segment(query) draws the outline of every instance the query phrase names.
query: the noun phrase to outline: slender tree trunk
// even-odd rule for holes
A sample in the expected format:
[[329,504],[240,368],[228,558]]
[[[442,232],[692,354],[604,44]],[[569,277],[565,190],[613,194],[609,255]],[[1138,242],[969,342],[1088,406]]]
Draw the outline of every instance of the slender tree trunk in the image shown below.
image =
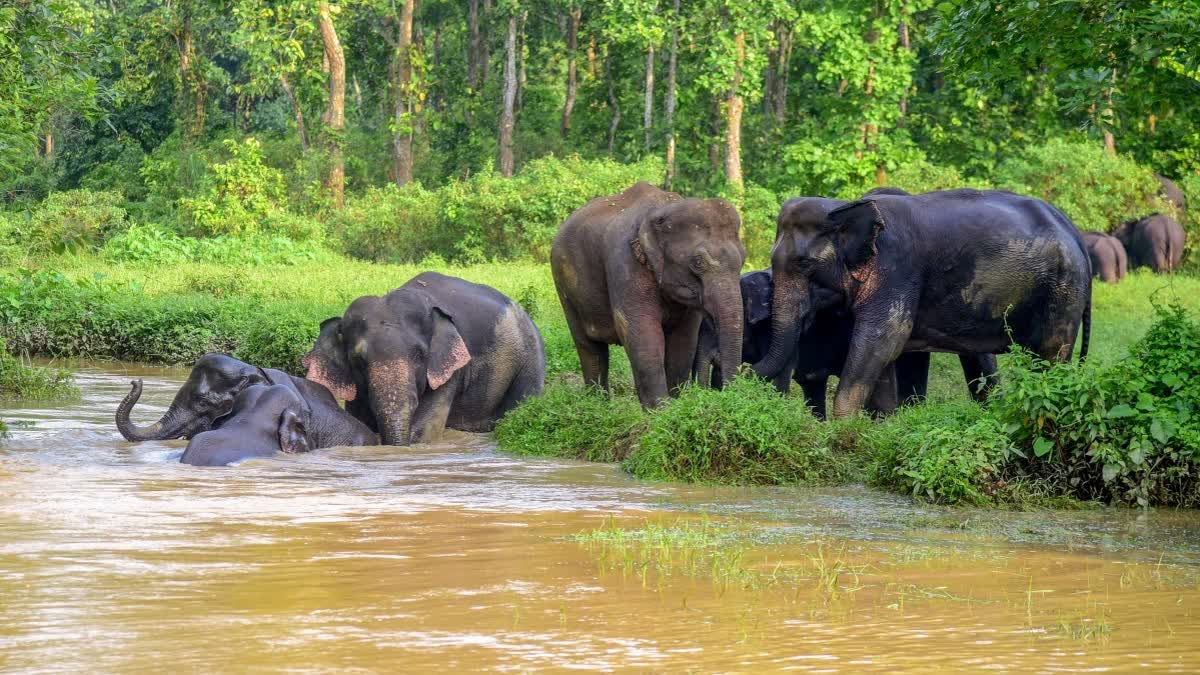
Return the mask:
[[607,83],[607,89],[608,103],[611,113],[611,118],[608,136],[608,151],[610,155],[614,154],[616,134],[619,124],[621,115],[620,111],[619,102],[616,95],[615,80],[615,76],[612,70],[612,57],[611,53],[606,53],[605,57],[604,66]]
[[745,58],[745,33],[739,32],[735,37],[735,58],[734,75],[726,101],[726,141],[725,174],[727,182],[738,187],[742,186],[743,179],[740,153],[741,127],[744,104],[740,91],[742,83]]
[[179,107],[183,125],[185,143],[190,141],[201,135],[205,123],[206,97],[207,90],[202,75],[194,65],[195,55],[194,38],[192,26],[192,6],[190,2],[183,2],[180,9],[182,15],[180,28],[176,38],[177,51],[180,61],[180,84]]
[[[903,19],[899,24],[898,28],[899,42],[898,41],[899,48],[906,51],[911,49],[911,43],[908,23]],[[900,114],[903,116],[907,114],[907,93],[901,99],[899,105]],[[900,123],[903,124],[903,118]]]
[[[439,23],[435,29],[433,44],[432,63],[434,72],[438,72],[441,65],[443,33],[443,26]],[[430,107],[437,112],[442,109],[441,87],[433,89],[433,94],[430,99]]]
[[720,97],[714,96],[711,102],[709,114],[709,144],[708,153],[711,173],[715,176],[721,174],[723,169],[722,160],[722,135],[724,131],[722,127],[722,102]]
[[489,74],[490,66],[490,47],[488,31],[489,24],[488,22],[492,12],[492,0],[483,0],[483,14],[480,29],[481,38],[479,43],[480,51],[477,57],[479,65],[479,86],[482,87],[486,84]]
[[55,142],[54,133],[51,128],[47,128],[44,137],[44,158],[51,161],[55,158]]
[[587,51],[587,57],[590,77],[593,79],[597,79],[598,62],[596,37],[594,35],[589,35],[589,39]]
[[648,45],[646,55],[644,109],[643,116],[644,150],[648,154],[651,148],[654,78],[654,69],[655,49],[653,45]]
[[286,73],[280,73],[280,80],[281,86],[292,107],[297,128],[298,137],[302,151],[307,152],[309,143],[302,110],[294,91],[288,80]]
[[665,108],[666,142],[666,175],[664,183],[665,190],[671,190],[675,173],[675,145],[674,118],[676,103],[676,80],[679,31],[679,18],[680,0],[674,0],[672,17],[673,23],[671,45],[668,61]]
[[321,0],[318,4],[318,23],[322,38],[325,57],[329,65],[329,98],[328,105],[322,120],[330,132],[328,138],[330,168],[326,180],[326,187],[331,193],[335,207],[339,209],[344,205],[344,163],[341,146],[341,132],[344,127],[345,67],[344,54],[333,23],[328,2]]
[[787,102],[787,97],[790,69],[790,60],[793,50],[794,38],[792,30],[789,26],[780,26],[778,34],[779,45],[776,80],[776,90],[773,97],[775,122],[778,127],[782,128],[786,120]]
[[404,0],[397,26],[396,43],[393,55],[395,62],[394,71],[396,75],[393,94],[393,140],[394,177],[396,186],[403,186],[412,181],[413,175],[412,127],[414,122],[412,113],[411,96],[413,87],[412,76],[413,28],[415,0]]
[[1112,97],[1116,82],[1117,74],[1115,67],[1111,75],[1111,86],[1105,91],[1105,102],[1106,106],[1103,115],[1106,121],[1103,132],[1105,151],[1111,158],[1116,156],[1115,138],[1112,129],[1112,125],[1115,120],[1114,110],[1112,104]]
[[499,126],[499,169],[502,176],[511,177],[514,170],[513,147],[514,119],[514,108],[517,84],[516,61],[516,38],[518,18],[515,12],[509,15],[505,48],[506,52],[504,74],[503,106]]
[[518,26],[518,43],[517,48],[518,70],[517,86],[515,107],[517,111],[521,110],[523,106],[523,95],[527,84],[526,65],[526,51],[527,47],[526,24],[528,16],[528,11],[523,11]]
[[479,15],[479,0],[468,0],[467,16],[468,20],[467,79],[468,88],[478,91],[480,83],[480,67],[477,59],[481,50],[480,45],[481,39]]
[[577,84],[577,63],[578,33],[582,9],[578,6],[570,8],[566,29],[567,67],[566,93],[560,128],[562,138],[567,138],[571,125],[571,117],[575,103]]

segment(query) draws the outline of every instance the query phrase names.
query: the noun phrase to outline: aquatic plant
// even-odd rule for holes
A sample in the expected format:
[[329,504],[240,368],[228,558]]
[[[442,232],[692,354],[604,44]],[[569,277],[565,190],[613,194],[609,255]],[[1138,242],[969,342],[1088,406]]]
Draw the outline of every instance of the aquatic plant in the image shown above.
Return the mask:
[[[0,337],[0,399],[31,400],[66,400],[77,399],[80,395],[80,391],[73,383],[73,375],[68,370],[62,369],[35,367],[8,353],[4,340]],[[0,432],[7,431],[0,422]]]

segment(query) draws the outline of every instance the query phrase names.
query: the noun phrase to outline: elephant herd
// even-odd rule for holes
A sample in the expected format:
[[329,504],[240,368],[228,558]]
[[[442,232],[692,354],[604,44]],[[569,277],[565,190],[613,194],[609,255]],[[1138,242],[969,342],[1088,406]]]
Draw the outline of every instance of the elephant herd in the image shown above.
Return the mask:
[[[1137,218],[1120,223],[1108,233],[1090,232],[1082,233],[1092,264],[1093,274],[1109,284],[1119,282],[1131,268],[1148,267],[1155,273],[1170,273],[1175,271],[1181,263],[1186,243],[1186,233],[1177,220],[1168,214],[1154,213],[1144,218]],[[1163,197],[1174,207],[1175,213],[1184,214],[1186,207],[1185,198],[1181,190],[1170,180],[1160,176]]]
[[[1001,191],[953,190],[914,195],[892,188],[878,188],[853,201],[808,197],[794,198],[781,205],[770,269],[742,273],[746,258],[737,210],[726,200],[685,198],[640,182],[619,194],[595,198],[565,219],[550,251],[551,272],[587,385],[608,389],[610,345],[625,347],[640,402],[648,408],[675,394],[688,379],[719,388],[746,363],[784,393],[796,381],[815,414],[824,417],[827,380],[839,377],[832,415],[839,418],[863,410],[886,415],[902,402],[925,396],[931,351],[957,353],[973,398],[983,399],[996,377],[996,355],[1015,343],[1051,361],[1068,361],[1082,330],[1080,358],[1086,357],[1090,327],[1092,266],[1084,237],[1061,211],[1041,200]],[[127,440],[189,438],[181,462],[220,466],[240,459],[343,445],[404,445],[435,440],[445,428],[485,432],[524,398],[542,393],[546,367],[543,340],[526,311],[494,288],[427,271],[386,295],[359,297],[340,316],[324,320],[312,350],[303,359],[304,379],[214,353],[202,357],[160,421],[142,428],[129,420],[142,388],[138,380],[117,410],[117,427]]]

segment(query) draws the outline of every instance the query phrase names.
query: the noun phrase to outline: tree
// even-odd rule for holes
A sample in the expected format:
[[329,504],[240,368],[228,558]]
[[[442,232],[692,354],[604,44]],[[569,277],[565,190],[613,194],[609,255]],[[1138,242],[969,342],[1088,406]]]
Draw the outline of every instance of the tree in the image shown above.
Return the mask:
[[515,123],[514,110],[517,84],[516,61],[516,47],[518,8],[515,0],[511,0],[506,8],[508,14],[505,47],[504,83],[502,109],[499,124],[499,170],[502,176],[512,176],[514,170],[513,147],[513,136]]
[[560,127],[560,134],[565,139],[569,135],[571,124],[571,116],[575,105],[577,89],[577,59],[578,39],[582,10],[579,4],[573,3],[569,7],[567,13],[567,21],[565,22],[567,71],[566,82],[566,89]]
[[680,11],[680,0],[673,0],[673,5],[671,19],[671,43],[668,61],[665,108],[666,140],[666,149],[665,153],[666,173],[664,184],[665,189],[671,190],[675,175],[675,134],[674,123],[676,103],[676,82],[681,18]]
[[327,1],[322,0],[317,3],[317,20],[324,47],[324,51],[329,73],[328,88],[329,93],[327,107],[322,119],[325,128],[330,164],[326,180],[326,188],[331,194],[335,208],[342,208],[344,201],[344,189],[345,175],[342,147],[344,123],[345,77],[345,57],[333,22],[331,7]]
[[413,180],[413,138],[415,103],[413,75],[413,26],[416,0],[404,0],[395,24],[393,71],[393,113],[392,130],[394,154],[394,178],[396,186],[403,186]]

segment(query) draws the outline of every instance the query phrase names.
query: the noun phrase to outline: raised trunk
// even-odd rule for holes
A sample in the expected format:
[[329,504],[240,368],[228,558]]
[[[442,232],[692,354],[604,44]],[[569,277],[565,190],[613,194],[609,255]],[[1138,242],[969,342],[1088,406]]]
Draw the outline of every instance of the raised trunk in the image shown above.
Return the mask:
[[711,300],[707,298],[705,305],[716,310],[710,312],[714,322],[718,339],[718,363],[720,370],[720,381],[716,384],[720,387],[734,377],[741,363],[744,322],[739,280],[734,276],[715,286]]
[[643,122],[644,138],[644,148],[646,153],[650,153],[653,106],[654,70],[654,57],[655,51],[653,45],[647,47],[647,53],[645,71],[645,83],[644,106]]
[[577,62],[576,55],[578,44],[578,32],[581,16],[581,8],[577,6],[570,8],[566,33],[567,63],[566,96],[563,109],[560,131],[562,137],[566,139],[570,130],[572,112],[575,104],[577,84]]
[[517,17],[515,12],[508,17],[508,26],[505,44],[506,54],[504,76],[503,106],[499,126],[499,170],[502,176],[511,177],[514,170],[513,147],[514,115],[514,107],[517,82],[516,65],[516,49]]
[[740,91],[742,83],[742,74],[745,58],[745,34],[739,32],[735,38],[735,60],[734,75],[726,103],[726,141],[725,172],[727,183],[740,187],[743,182],[742,168],[740,157],[740,139],[743,108],[744,104]]
[[413,180],[412,128],[413,123],[411,102],[412,82],[413,17],[415,0],[406,0],[401,11],[397,28],[396,45],[394,56],[396,60],[395,72],[393,122],[393,141],[395,184],[402,187]]
[[806,277],[776,270],[773,276],[774,286],[772,301],[772,329],[771,344],[767,355],[752,367],[759,376],[769,379],[773,378],[786,366],[798,341],[800,322],[810,310],[809,291],[809,283]]
[[671,47],[668,62],[667,87],[665,104],[666,146],[666,174],[664,186],[666,190],[671,190],[675,172],[675,149],[674,116],[676,104],[676,83],[677,61],[679,30],[678,26],[679,16],[680,0],[674,0],[674,9]]
[[118,407],[116,414],[116,423],[118,430],[126,440],[133,442],[174,439],[183,435],[186,420],[179,420],[178,407],[174,402],[159,421],[151,425],[143,427],[134,424],[130,419],[130,414],[133,408],[140,398],[144,384],[140,379],[132,382],[131,391],[127,394]]
[[329,3],[321,0],[318,4],[318,23],[324,47],[324,55],[329,65],[329,100],[323,121],[331,132],[328,139],[330,168],[325,183],[327,188],[332,194],[335,207],[341,209],[344,202],[344,168],[341,145],[341,131],[344,127],[345,69],[344,54],[332,20]]

